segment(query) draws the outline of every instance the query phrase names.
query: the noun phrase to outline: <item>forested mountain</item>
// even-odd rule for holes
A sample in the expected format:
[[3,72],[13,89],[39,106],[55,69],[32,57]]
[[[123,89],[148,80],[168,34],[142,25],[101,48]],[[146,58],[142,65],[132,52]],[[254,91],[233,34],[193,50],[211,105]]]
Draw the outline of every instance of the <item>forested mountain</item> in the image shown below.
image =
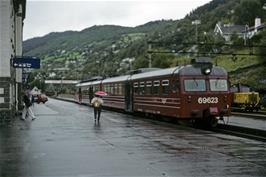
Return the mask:
[[[258,88],[265,87],[266,79],[265,55],[266,47],[266,30],[263,30],[251,39],[245,40],[234,35],[230,42],[226,41],[220,36],[213,33],[215,27],[218,22],[222,24],[233,24],[254,26],[254,19],[260,16],[262,23],[266,22],[266,0],[214,0],[209,3],[196,9],[188,14],[184,19],[176,20],[159,20],[135,27],[126,27],[111,25],[95,26],[79,31],[69,31],[58,33],[51,33],[43,37],[35,38],[23,42],[24,55],[29,55],[41,57],[42,62],[42,68],[39,72],[44,77],[51,79],[86,79],[91,76],[100,75],[106,76],[117,75],[126,73],[130,68],[133,69],[148,67],[148,43],[152,45],[152,51],[157,52],[152,55],[152,66],[164,68],[187,63],[189,59],[196,55],[209,56],[213,58],[214,63],[226,67],[231,74],[231,79],[233,83],[240,82],[252,85]],[[194,20],[200,20],[201,24],[193,25]]]

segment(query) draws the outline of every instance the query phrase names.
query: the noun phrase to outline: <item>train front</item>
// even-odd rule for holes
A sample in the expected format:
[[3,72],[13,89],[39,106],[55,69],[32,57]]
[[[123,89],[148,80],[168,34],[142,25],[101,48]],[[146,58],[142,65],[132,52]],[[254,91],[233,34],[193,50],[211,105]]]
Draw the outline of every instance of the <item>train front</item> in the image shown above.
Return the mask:
[[181,90],[181,117],[186,118],[190,118],[196,122],[203,122],[203,123],[213,127],[217,125],[218,120],[230,114],[230,95],[229,88],[228,75],[224,68],[220,67],[214,66],[213,65],[208,58],[198,58],[193,60],[192,59],[192,64],[184,67],[179,71],[179,75]]

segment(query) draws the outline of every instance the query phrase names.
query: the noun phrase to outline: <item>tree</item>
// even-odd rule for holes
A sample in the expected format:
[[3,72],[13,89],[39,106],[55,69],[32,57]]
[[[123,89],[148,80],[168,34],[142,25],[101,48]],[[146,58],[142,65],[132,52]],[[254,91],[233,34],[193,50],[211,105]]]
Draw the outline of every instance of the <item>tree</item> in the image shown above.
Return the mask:
[[262,5],[260,1],[261,0],[242,0],[235,10],[235,20],[236,24],[240,24],[244,25],[246,24],[250,26],[252,26],[254,25],[254,21],[256,17],[262,17],[264,12],[263,13]]
[[157,54],[153,56],[153,59],[152,66],[156,68],[166,68],[170,67],[171,63],[171,59],[175,58],[174,57],[173,55],[167,54],[168,55],[162,54]]

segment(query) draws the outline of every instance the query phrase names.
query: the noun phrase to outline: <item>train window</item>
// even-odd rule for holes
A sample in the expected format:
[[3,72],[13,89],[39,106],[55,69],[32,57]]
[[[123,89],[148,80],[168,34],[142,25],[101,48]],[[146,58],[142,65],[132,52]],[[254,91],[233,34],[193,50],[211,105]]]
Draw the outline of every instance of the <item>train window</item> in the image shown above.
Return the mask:
[[118,84],[118,95],[122,95],[122,85],[120,84]]
[[151,81],[147,81],[146,84],[146,91],[145,92],[147,95],[151,95],[152,93],[152,82]]
[[100,89],[99,85],[95,85],[94,84],[93,89],[95,92],[100,90]]
[[125,93],[125,85],[123,84],[121,84],[121,95],[124,95]]
[[139,93],[140,95],[144,95],[145,93],[145,83],[144,82],[140,82],[140,88],[138,89],[140,89]]
[[194,79],[192,80],[184,80],[185,87],[185,91],[192,91],[190,92],[197,91],[206,91],[206,85],[205,80],[201,79]]
[[119,84],[116,84],[117,88],[116,86],[117,90],[116,88],[116,94],[119,95],[120,93],[120,89]]
[[109,87],[109,91],[112,95],[113,93],[113,84],[110,84]]
[[111,94],[110,93],[110,84],[107,84],[107,93]]
[[174,93],[178,93],[179,91],[179,80],[174,80],[172,84],[172,92]]
[[98,91],[99,91],[99,86],[97,84],[95,87],[95,92]]
[[114,94],[114,95],[118,95],[117,94],[118,89],[117,84],[114,84],[114,92],[113,90]]
[[169,80],[163,80],[162,83],[162,94],[164,95],[168,95],[169,91]]
[[227,91],[228,89],[227,80],[221,79],[210,79],[210,90],[213,91]]
[[159,91],[160,85],[160,81],[159,80],[157,81],[153,81],[153,85],[152,92],[154,95],[159,95],[159,93],[160,89]]
[[134,94],[137,95],[138,95],[139,90],[138,92],[139,89],[138,86],[139,88],[138,82],[135,82],[134,85]]
[[83,95],[86,95],[90,92],[88,90],[83,88],[81,91]]
[[109,87],[110,91],[110,94],[113,95],[113,84],[110,84],[110,89]]
[[104,90],[105,92],[109,93],[108,90],[109,86],[110,85],[106,84]]

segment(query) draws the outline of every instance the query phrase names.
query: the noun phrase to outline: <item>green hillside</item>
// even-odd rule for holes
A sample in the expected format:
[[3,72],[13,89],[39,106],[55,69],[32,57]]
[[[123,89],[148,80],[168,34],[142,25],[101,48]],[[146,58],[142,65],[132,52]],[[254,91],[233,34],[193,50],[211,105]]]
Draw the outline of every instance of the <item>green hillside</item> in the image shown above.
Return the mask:
[[[233,83],[240,82],[254,86],[256,88],[266,88],[266,69],[265,64],[266,38],[266,34],[265,30],[259,33],[251,39],[244,41],[244,39],[233,36],[229,43],[225,41],[222,37],[213,33],[216,24],[219,22],[226,24],[234,24],[254,26],[254,20],[257,16],[261,18],[262,23],[266,22],[266,11],[262,8],[266,0],[214,0],[209,3],[200,7],[188,14],[185,18],[176,21],[172,20],[161,20],[150,22],[134,28],[111,25],[95,26],[79,31],[69,31],[58,33],[51,33],[45,36],[28,40],[23,43],[24,55],[29,55],[41,57],[42,62],[42,69],[36,73],[42,73],[42,77],[50,79],[85,79],[91,76],[99,75],[108,76],[123,74],[127,72],[130,68],[133,69],[148,67],[149,62],[148,57],[148,50],[149,44],[152,44],[152,66],[164,68],[188,63],[191,58],[197,56],[209,56],[213,58],[213,63],[225,67],[230,73],[230,77]],[[196,26],[191,23],[196,20],[200,20],[201,24],[197,25],[197,38],[196,35]],[[128,62],[134,60],[132,63]]]

